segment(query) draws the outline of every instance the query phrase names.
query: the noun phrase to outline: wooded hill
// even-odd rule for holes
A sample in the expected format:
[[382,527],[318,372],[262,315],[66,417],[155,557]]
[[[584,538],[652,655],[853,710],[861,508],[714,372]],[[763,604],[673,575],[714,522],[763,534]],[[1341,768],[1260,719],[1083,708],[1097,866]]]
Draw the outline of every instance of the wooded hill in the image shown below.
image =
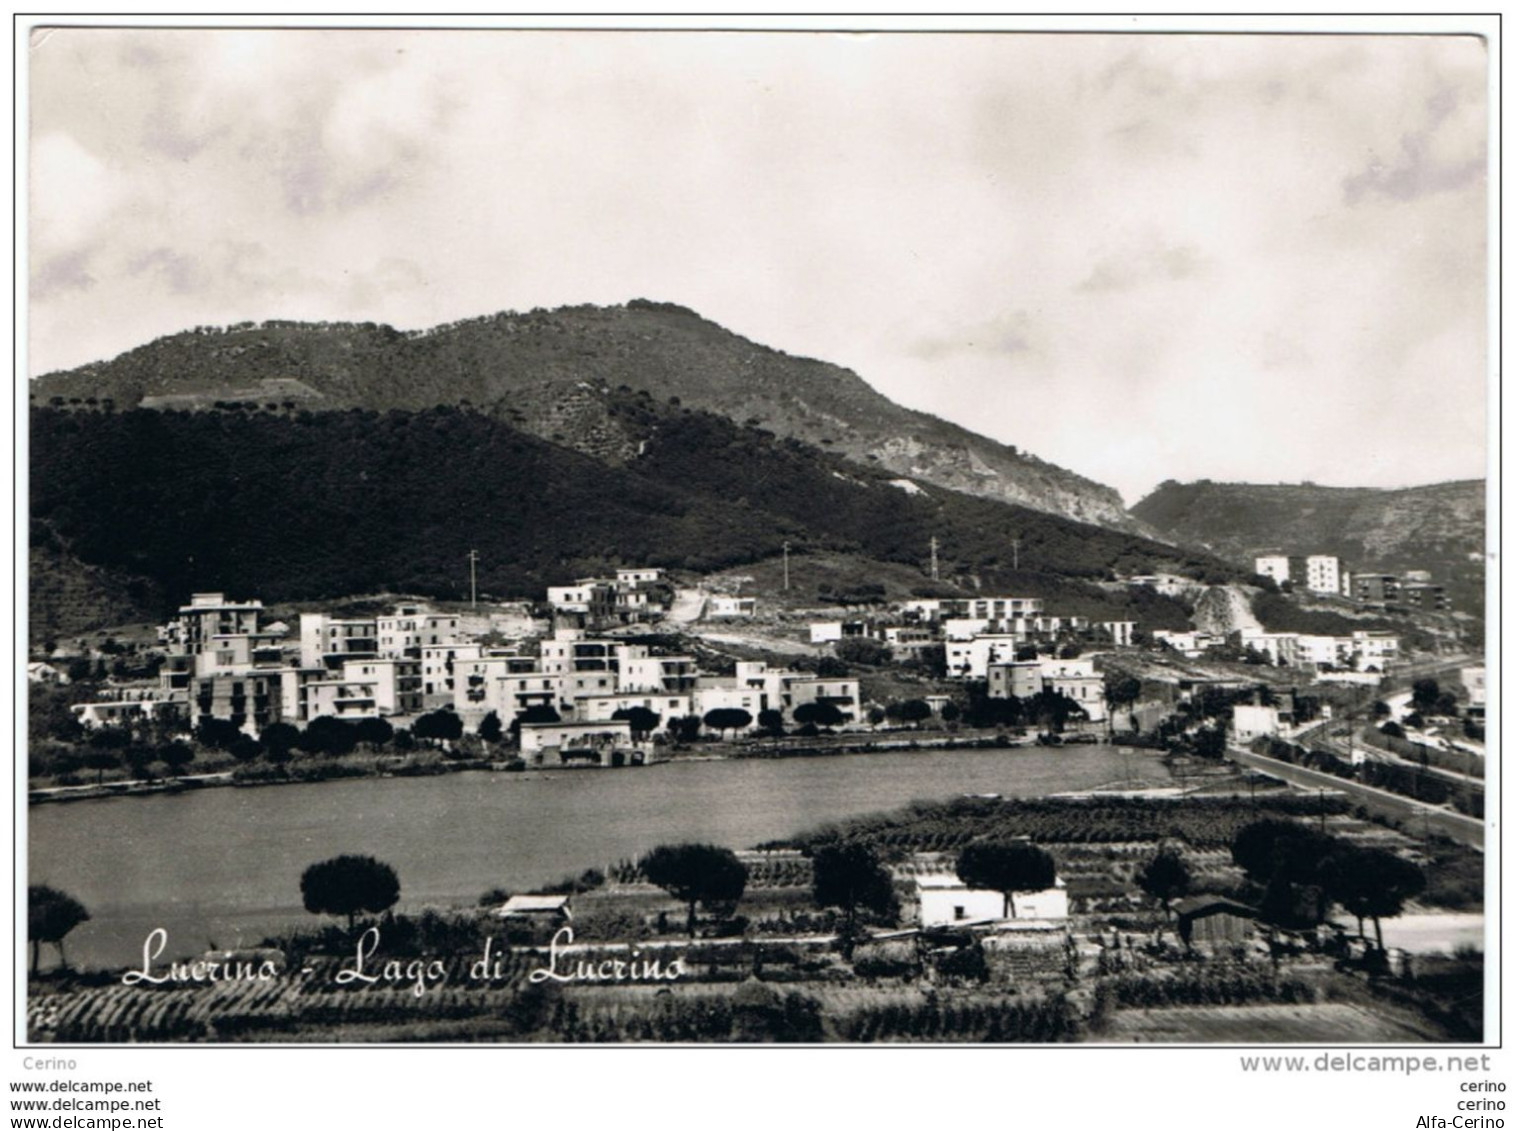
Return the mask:
[[419,410],[441,405],[469,406],[505,417],[521,429],[604,458],[626,457],[615,436],[592,435],[603,421],[582,421],[584,390],[645,390],[662,403],[670,399],[815,445],[858,461],[950,488],[1127,531],[1152,534],[1128,515],[1116,491],[1019,450],[893,403],[847,369],[760,346],[674,304],[635,300],[623,306],[507,312],[410,333],[375,324],[273,322],[198,329],[162,338],[107,361],[41,377],[33,383],[32,404],[188,408],[236,401],[265,408]]
[[1132,508],[1135,515],[1175,541],[1205,549],[1247,568],[1257,554],[1282,553],[1297,557],[1317,553],[1340,556],[1346,568],[1356,571],[1396,572],[1423,568],[1447,586],[1455,608],[1481,617],[1484,603],[1485,481],[1468,480],[1395,490],[1289,485],[1232,484],[1203,481],[1187,484],[1167,481]]
[[[480,591],[500,595],[540,595],[546,587],[626,563],[707,571],[778,555],[786,538],[798,553],[823,548],[923,566],[931,536],[939,537],[945,575],[975,573],[987,587],[1013,579],[1018,591],[1059,590],[1117,613],[1129,603],[1076,580],[1175,569],[1225,582],[1246,573],[1206,556],[1031,510],[938,489],[913,494],[891,483],[894,476],[708,413],[659,405],[646,396],[608,393],[604,412],[637,435],[641,454],[616,467],[532,436],[491,415],[443,406],[422,411],[206,412],[32,410],[31,514],[82,562],[146,581],[175,601],[198,589],[273,600],[327,598],[366,592],[410,592],[451,599],[467,594],[466,553],[478,548]],[[1140,617],[1152,625],[1183,619],[1176,605]],[[1008,573],[1010,536],[1020,537],[1020,573]]]

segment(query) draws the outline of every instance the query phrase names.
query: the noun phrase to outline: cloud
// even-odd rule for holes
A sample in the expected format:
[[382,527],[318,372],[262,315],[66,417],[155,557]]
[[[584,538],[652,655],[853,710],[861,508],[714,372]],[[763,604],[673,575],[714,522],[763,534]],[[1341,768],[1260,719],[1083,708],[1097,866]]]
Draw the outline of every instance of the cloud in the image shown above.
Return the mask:
[[964,327],[949,336],[924,336],[913,339],[904,347],[912,356],[924,360],[940,360],[964,353],[1007,356],[1032,352],[1037,348],[1033,345],[1031,321],[1027,311],[1019,310],[1002,317]]
[[49,258],[33,269],[29,289],[32,301],[44,301],[69,291],[81,291],[90,289],[97,282],[88,272],[89,251],[77,250]]
[[1344,200],[1350,207],[1373,195],[1405,202],[1440,193],[1456,191],[1484,181],[1487,171],[1487,154],[1482,131],[1481,107],[1473,108],[1470,117],[1478,120],[1473,126],[1458,121],[1461,100],[1455,88],[1442,86],[1424,102],[1428,120],[1424,127],[1399,137],[1397,160],[1387,164],[1375,157],[1364,169],[1344,179],[1342,187]]
[[1090,272],[1077,286],[1077,290],[1087,292],[1122,291],[1155,282],[1180,281],[1202,274],[1206,266],[1204,257],[1191,245],[1163,246],[1154,241],[1142,249],[1109,255],[1096,262]]

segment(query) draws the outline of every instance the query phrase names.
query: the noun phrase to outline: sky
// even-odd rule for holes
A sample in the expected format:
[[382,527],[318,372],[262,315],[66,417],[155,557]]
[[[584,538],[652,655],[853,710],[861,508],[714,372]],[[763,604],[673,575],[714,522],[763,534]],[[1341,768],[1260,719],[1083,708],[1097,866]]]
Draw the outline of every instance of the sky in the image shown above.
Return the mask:
[[961,35],[94,29],[37,31],[30,47],[28,370],[35,375],[102,359],[186,327],[271,318],[386,322],[406,330],[499,311],[645,298],[680,303],[761,344],[846,366],[895,401],[942,416],[1119,489],[1130,505],[1164,479],[1400,486],[1486,474],[1488,61],[1481,39],[1450,36]]

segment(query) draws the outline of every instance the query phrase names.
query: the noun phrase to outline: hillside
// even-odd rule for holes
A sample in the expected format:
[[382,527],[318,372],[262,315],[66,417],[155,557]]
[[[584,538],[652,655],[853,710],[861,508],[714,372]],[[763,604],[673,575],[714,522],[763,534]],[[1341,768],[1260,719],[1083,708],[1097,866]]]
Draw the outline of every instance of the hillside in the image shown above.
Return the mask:
[[[1078,590],[1108,609],[1091,580],[1129,572],[1178,569],[1225,580],[1241,576],[1212,558],[1046,514],[935,488],[904,490],[889,473],[851,465],[833,455],[711,414],[657,405],[646,397],[605,393],[602,411],[636,436],[639,455],[616,467],[530,435],[491,415],[447,408],[413,412],[80,412],[33,409],[30,455],[33,519],[65,540],[81,562],[149,580],[174,598],[205,588],[274,600],[311,599],[385,590],[455,598],[465,593],[467,551],[478,548],[480,591],[502,595],[540,595],[546,586],[619,564],[644,563],[705,571],[776,557],[787,539],[799,553],[822,548],[922,567],[932,535],[940,540],[944,576],[974,576],[987,587],[1024,581]],[[1013,530],[1020,538],[1020,573],[1009,571],[1007,538]]]
[[153,620],[161,613],[165,596],[151,581],[81,562],[45,523],[32,523],[29,550],[30,605],[28,641],[39,646],[103,626]]
[[376,324],[247,323],[225,329],[200,328],[160,339],[108,361],[37,378],[31,391],[34,405],[109,403],[115,408],[191,408],[236,403],[286,409],[424,409],[444,404],[476,407],[505,417],[524,431],[573,446],[599,458],[625,459],[632,450],[583,398],[585,390],[644,390],[659,400],[714,412],[885,470],[962,492],[1132,532],[1152,534],[1128,514],[1115,490],[939,419],[896,405],[844,367],[788,355],[753,343],[679,306],[635,300],[625,306],[508,312],[407,334]]
[[1297,556],[1318,553],[1338,555],[1352,571],[1428,570],[1447,587],[1455,608],[1481,616],[1483,605],[1486,506],[1484,480],[1470,480],[1396,490],[1288,485],[1225,484],[1204,481],[1188,484],[1166,482],[1131,509],[1133,514],[1176,542],[1206,549],[1248,569],[1257,554],[1282,553]]

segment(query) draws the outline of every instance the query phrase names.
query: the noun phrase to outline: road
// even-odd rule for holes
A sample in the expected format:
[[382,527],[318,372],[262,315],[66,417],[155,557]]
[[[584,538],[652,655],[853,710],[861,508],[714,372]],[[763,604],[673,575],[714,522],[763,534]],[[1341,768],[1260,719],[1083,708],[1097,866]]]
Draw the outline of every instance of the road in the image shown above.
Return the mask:
[[1484,846],[1484,825],[1481,821],[1450,811],[1423,804],[1404,797],[1351,780],[1255,754],[1243,748],[1232,746],[1228,756],[1240,765],[1259,771],[1305,789],[1339,792],[1373,812],[1402,821],[1410,833],[1422,833],[1428,830],[1482,850]]
[[664,617],[664,623],[674,625],[684,625],[691,624],[700,619],[704,612],[707,594],[700,588],[681,588],[676,590],[675,600]]

